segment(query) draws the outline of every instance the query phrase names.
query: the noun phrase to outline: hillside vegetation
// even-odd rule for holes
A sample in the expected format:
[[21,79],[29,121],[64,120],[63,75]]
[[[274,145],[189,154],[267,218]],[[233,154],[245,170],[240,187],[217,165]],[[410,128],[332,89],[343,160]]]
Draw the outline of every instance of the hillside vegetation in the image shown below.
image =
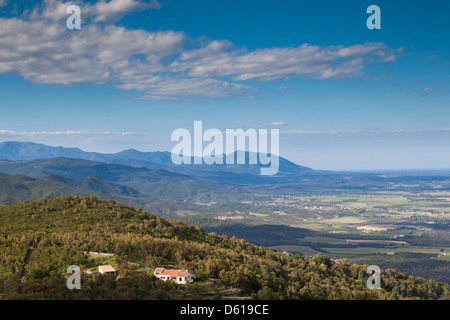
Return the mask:
[[0,204],[5,205],[47,198],[60,197],[68,195],[86,196],[91,195],[101,198],[110,198],[123,200],[138,198],[142,196],[139,192],[132,188],[102,180],[92,176],[82,180],[75,180],[51,175],[40,178],[34,178],[22,175],[11,175],[0,173]]
[[[391,269],[382,271],[382,290],[370,290],[366,288],[367,265],[355,265],[344,259],[334,264],[327,256],[320,254],[312,257],[288,256],[270,249],[253,245],[235,237],[221,236],[175,220],[167,220],[144,211],[123,205],[110,200],[99,200],[93,197],[63,197],[0,207],[0,299],[197,299],[209,297],[201,284],[208,279],[225,287],[239,288],[241,296],[263,299],[450,299],[450,286],[436,281],[411,277]],[[82,290],[69,290],[66,286],[66,267],[75,264],[86,270],[92,263],[84,251],[115,253],[120,276],[119,280],[106,276],[82,276]],[[132,267],[136,264],[149,267],[170,266],[186,269],[197,275],[197,281],[190,285],[182,286],[157,280],[150,269]]]

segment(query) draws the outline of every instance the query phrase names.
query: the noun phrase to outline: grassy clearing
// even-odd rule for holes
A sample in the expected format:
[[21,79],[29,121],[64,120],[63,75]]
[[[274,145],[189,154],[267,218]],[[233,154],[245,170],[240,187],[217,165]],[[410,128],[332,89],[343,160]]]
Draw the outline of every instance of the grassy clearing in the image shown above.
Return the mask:
[[118,268],[115,256],[104,256],[96,254],[87,254],[89,263],[87,267],[87,270],[93,272],[98,272],[98,267],[102,265],[110,265],[117,270],[118,270]]
[[321,252],[314,250],[307,246],[291,245],[281,245],[279,246],[272,247],[275,249],[279,251],[286,251],[290,253],[299,253],[304,256],[313,256]]
[[320,243],[339,244],[346,244],[346,240],[344,239],[335,238],[329,237],[320,236],[316,236],[314,237],[307,237],[298,239],[298,242],[301,243],[307,242],[314,243]]
[[439,260],[450,262],[450,253],[446,254],[448,255],[441,255],[443,254],[439,255],[438,261]]
[[450,255],[442,255],[441,250],[443,248],[418,247],[401,247],[385,248],[363,247],[357,247],[353,248],[324,248],[328,254],[341,255],[345,256],[348,255],[374,254],[387,254],[391,255],[402,252],[407,253],[419,253],[440,255],[440,259],[443,260],[450,261]]
[[257,213],[253,212],[249,212],[249,216],[250,215],[258,217],[265,217],[269,216],[269,214]]

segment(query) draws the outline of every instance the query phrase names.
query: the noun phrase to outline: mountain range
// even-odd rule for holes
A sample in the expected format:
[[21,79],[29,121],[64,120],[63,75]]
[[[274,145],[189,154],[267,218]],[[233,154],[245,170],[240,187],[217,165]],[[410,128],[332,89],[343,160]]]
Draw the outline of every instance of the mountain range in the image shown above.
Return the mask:
[[[252,195],[263,194],[286,194],[334,192],[356,192],[398,190],[450,190],[450,175],[446,173],[425,173],[427,174],[340,172],[316,170],[296,164],[281,157],[279,159],[279,172],[273,176],[260,176],[261,164],[231,165],[216,165],[196,164],[173,165],[170,152],[142,152],[132,149],[112,154],[107,154],[83,151],[77,148],[54,147],[30,142],[1,142],[0,148],[0,167],[0,172],[13,176],[8,178],[3,174],[2,204],[9,204],[19,200],[34,200],[40,195],[44,197],[67,195],[81,195],[94,194],[101,198],[111,197],[128,204],[135,204],[136,199],[198,202],[203,203],[240,200],[250,200]],[[251,155],[247,151],[246,158]]]
[[[79,181],[92,180],[95,176],[102,185],[102,191],[110,186],[103,185],[108,182],[116,185],[138,190],[131,196],[144,196],[151,199],[164,199],[168,200],[208,202],[214,200],[227,200],[229,196],[237,195],[241,192],[237,186],[227,185],[214,181],[196,178],[160,169],[137,168],[133,167],[79,159],[65,158],[52,158],[52,159],[21,161],[14,161],[4,160],[0,161],[0,172],[12,175],[19,175],[37,178],[59,177]],[[68,186],[75,186],[72,182]]]
[[[76,148],[55,147],[29,142],[12,142],[0,142],[0,159],[15,161],[25,161],[41,159],[50,159],[59,157],[80,159],[106,163],[123,165],[140,168],[153,169],[161,169],[176,173],[188,175],[193,177],[202,178],[219,181],[223,183],[242,184],[286,183],[293,175],[299,175],[316,172],[310,168],[298,165],[279,156],[279,170],[276,176],[261,176],[260,173],[261,164],[238,164],[232,165],[226,164],[222,165],[190,164],[173,165],[171,157],[171,153],[166,151],[144,152],[133,149],[126,150],[116,153],[108,154],[93,152],[86,152]],[[249,153],[245,153],[246,163],[248,163]],[[237,151],[233,156],[237,158]]]

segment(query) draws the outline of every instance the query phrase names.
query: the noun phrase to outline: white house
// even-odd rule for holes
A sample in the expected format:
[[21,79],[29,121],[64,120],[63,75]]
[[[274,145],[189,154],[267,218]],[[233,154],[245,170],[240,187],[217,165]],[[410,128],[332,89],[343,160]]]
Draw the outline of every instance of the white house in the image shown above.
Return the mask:
[[181,270],[167,270],[164,268],[155,268],[154,274],[157,278],[161,280],[166,281],[170,279],[174,281],[178,284],[185,284],[193,282],[192,276],[189,272]]

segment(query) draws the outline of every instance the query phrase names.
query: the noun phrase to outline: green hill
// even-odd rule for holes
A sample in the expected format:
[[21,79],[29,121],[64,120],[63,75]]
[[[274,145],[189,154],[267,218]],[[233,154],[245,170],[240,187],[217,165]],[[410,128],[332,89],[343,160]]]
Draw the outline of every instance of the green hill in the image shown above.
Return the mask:
[[189,176],[158,169],[136,168],[123,165],[111,164],[80,159],[64,158],[54,158],[53,159],[26,161],[0,161],[0,172],[8,174],[16,174],[30,176],[36,178],[40,178],[50,175],[68,178],[74,180],[83,180],[93,176],[103,180],[122,185],[135,189],[149,198],[156,199],[175,200],[180,201],[189,200],[201,202],[221,201],[242,196],[242,192],[238,187],[221,183],[214,181],[193,178]]
[[[63,197],[0,207],[0,299],[182,299],[219,298],[222,293],[229,294],[232,286],[233,294],[262,299],[450,299],[449,285],[430,280],[411,277],[391,269],[382,271],[382,290],[370,290],[366,288],[367,265],[353,265],[344,259],[335,263],[322,254],[313,257],[289,256],[267,248],[255,246],[235,237],[220,236],[174,220],[168,221],[144,211],[123,205],[110,200],[98,200],[93,197]],[[68,290],[65,285],[67,276],[64,272],[69,265],[79,265],[82,270],[92,269],[101,261],[84,254],[84,250],[116,254],[110,261],[119,269],[120,279],[114,279],[110,277],[82,275],[82,290]],[[158,266],[184,268],[197,275],[196,282],[187,286],[157,280],[150,269]]]
[[92,195],[102,198],[115,198],[120,200],[132,197],[139,197],[143,196],[139,192],[132,188],[102,180],[96,177],[89,177],[83,180],[76,180],[55,176],[48,176],[41,178],[35,178],[22,175],[11,175],[0,173],[0,205],[5,205],[19,203],[28,200],[37,200],[43,198],[59,197],[69,195],[85,196]]

